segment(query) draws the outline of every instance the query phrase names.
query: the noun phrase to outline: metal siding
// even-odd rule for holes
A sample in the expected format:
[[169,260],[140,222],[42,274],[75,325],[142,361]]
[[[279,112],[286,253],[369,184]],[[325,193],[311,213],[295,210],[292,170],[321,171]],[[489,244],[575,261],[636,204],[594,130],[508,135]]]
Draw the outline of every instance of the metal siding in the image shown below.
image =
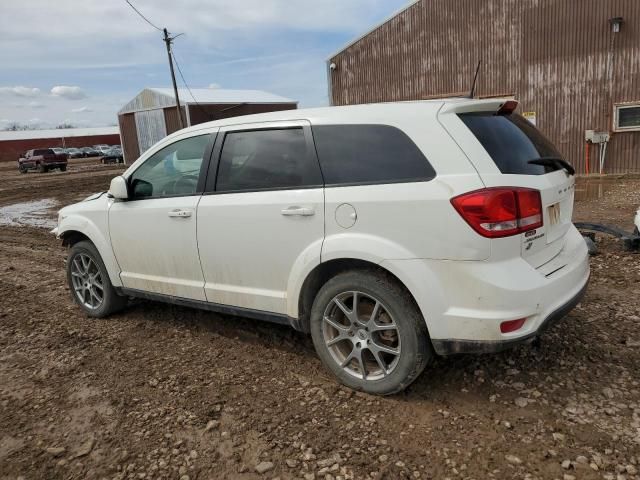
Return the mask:
[[284,104],[280,103],[268,104],[257,104],[247,103],[234,105],[224,104],[189,104],[188,106],[191,125],[195,125],[210,121],[239,116],[277,111],[289,110],[293,110],[297,108],[297,103]]
[[134,113],[126,113],[118,116],[124,159],[126,164],[131,164],[138,158],[140,153],[138,143],[138,138]]
[[[180,130],[180,126],[178,112],[176,106],[172,107],[167,107],[163,108],[165,121],[166,130],[166,134],[169,135],[179,130]],[[181,106],[183,116],[185,123],[187,120],[185,113],[185,108]],[[185,124],[184,127],[188,127]]]
[[165,123],[164,109],[155,109],[157,110],[140,111],[134,113],[139,148],[140,154],[144,153],[148,149],[167,135]]
[[151,89],[145,89],[121,108],[118,114],[129,113],[144,110],[148,110],[166,107],[169,106],[175,106],[175,100],[173,95],[169,96]]
[[[520,111],[536,111],[538,126],[581,172],[585,171],[584,159],[585,151],[584,133],[585,129],[612,130],[613,103],[640,101],[640,1],[635,0],[430,0],[424,0],[411,6],[329,60],[338,66],[331,74],[332,103],[338,105],[430,98],[469,92],[477,60],[482,59],[477,91],[477,96],[515,95],[521,104]],[[605,171],[609,173],[640,172],[640,132],[614,133],[608,147]],[[624,23],[620,33],[612,34],[608,18],[622,16]],[[591,172],[595,169],[599,146],[591,147]]]

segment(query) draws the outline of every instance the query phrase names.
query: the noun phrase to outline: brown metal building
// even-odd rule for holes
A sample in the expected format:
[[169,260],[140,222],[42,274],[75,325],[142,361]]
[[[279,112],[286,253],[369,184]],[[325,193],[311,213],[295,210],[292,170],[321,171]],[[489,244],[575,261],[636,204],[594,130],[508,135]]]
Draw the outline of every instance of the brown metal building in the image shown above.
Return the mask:
[[[328,60],[329,96],[332,104],[337,105],[420,99],[468,94],[478,61],[482,61],[476,93],[478,97],[513,96],[520,101],[519,111],[533,121],[559,148],[580,174],[588,171],[585,158],[589,158],[589,172],[598,171],[601,152],[605,154],[604,173],[640,172],[640,0],[418,0],[349,45]],[[593,144],[585,141],[588,129],[605,134],[592,136]]]
[[59,147],[65,148],[74,147],[84,147],[102,144],[112,145],[121,143],[117,127],[95,127],[87,128],[14,131],[0,131],[0,161],[16,161],[29,149]]
[[[125,163],[132,163],[146,150],[161,139],[179,129],[179,118],[173,89],[165,88],[146,88],[118,112],[119,124]],[[185,127],[220,119],[249,114],[296,109],[298,102],[266,92],[252,90],[202,89],[178,89]]]

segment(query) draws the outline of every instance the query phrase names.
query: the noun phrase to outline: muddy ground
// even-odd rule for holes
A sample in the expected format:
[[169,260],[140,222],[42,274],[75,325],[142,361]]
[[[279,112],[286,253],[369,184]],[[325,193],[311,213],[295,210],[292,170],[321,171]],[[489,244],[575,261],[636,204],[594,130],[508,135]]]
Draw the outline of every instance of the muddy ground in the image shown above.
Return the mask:
[[[339,386],[322,367],[308,338],[284,327],[143,301],[108,320],[87,319],[70,299],[63,271],[65,252],[45,228],[0,225],[0,478],[94,478],[257,479],[436,478],[637,479],[640,459],[640,255],[624,252],[616,241],[599,241],[600,254],[592,259],[592,283],[583,304],[543,336],[540,344],[494,355],[438,359],[404,394],[383,398],[353,392]],[[12,165],[0,165],[0,206],[48,198],[66,204],[105,188],[119,168],[79,163],[64,173],[18,175]],[[575,219],[609,222],[627,228],[640,201],[640,180],[619,179],[605,182],[580,182]],[[57,206],[38,215],[47,217]]]

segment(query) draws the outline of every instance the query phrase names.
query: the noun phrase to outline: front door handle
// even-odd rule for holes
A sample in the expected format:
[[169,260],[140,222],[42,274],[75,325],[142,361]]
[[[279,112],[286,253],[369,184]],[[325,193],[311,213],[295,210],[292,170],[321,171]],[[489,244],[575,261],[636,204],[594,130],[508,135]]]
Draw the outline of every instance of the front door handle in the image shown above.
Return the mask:
[[312,216],[315,214],[315,210],[310,207],[303,207],[293,206],[282,210],[281,213],[284,216]]
[[183,210],[177,209],[168,212],[168,216],[170,217],[183,218],[187,218],[192,216],[192,211],[190,210]]

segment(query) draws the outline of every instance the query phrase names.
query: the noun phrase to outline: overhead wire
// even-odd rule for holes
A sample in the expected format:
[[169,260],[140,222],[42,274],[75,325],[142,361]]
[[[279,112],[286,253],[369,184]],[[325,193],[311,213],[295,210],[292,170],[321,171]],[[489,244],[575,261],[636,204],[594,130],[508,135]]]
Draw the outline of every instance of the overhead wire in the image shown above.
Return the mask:
[[131,0],[125,0],[125,1],[142,19],[151,26],[157,30],[163,33],[163,29],[159,28],[140,12],[130,1]]

